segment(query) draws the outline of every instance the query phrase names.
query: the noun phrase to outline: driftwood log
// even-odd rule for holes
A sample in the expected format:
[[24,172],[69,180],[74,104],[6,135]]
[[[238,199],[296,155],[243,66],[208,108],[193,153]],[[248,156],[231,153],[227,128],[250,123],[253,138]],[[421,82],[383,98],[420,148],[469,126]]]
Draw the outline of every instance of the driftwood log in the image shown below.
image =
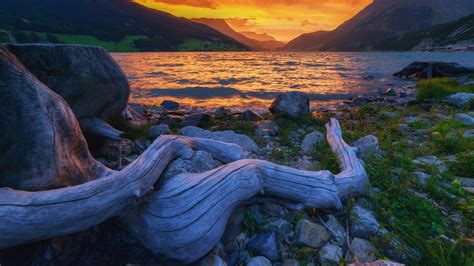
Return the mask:
[[[327,138],[332,150],[338,157],[342,171],[337,176],[327,171],[313,172],[294,169],[258,160],[243,160],[243,150],[237,145],[216,141],[178,136],[161,136],[135,161],[121,171],[110,170],[91,156],[75,115],[66,102],[31,73],[6,46],[0,45],[0,92],[2,105],[0,105],[0,126],[2,130],[0,140],[0,249],[80,231],[96,225],[113,216],[122,216],[128,227],[143,245],[155,253],[186,262],[195,261],[207,253],[219,240],[232,210],[260,192],[304,203],[307,207],[330,208],[341,208],[341,201],[352,194],[357,195],[366,189],[367,175],[352,148],[344,142],[339,123],[333,118],[327,126]],[[168,164],[179,156],[189,159],[194,149],[205,150],[227,165],[201,174],[182,174],[165,181],[162,187],[154,191],[153,187]]]
[[193,262],[208,253],[218,242],[223,234],[229,217],[235,208],[259,193],[263,193],[303,203],[306,207],[321,208],[338,208],[343,207],[341,201],[352,195],[358,195],[367,188],[367,174],[352,148],[344,142],[342,138],[341,129],[337,120],[333,119],[327,126],[327,139],[333,152],[337,155],[342,170],[340,174],[334,175],[328,171],[313,172],[299,170],[259,160],[241,160],[201,174],[182,174],[168,180],[163,185],[152,197],[149,202],[140,206],[138,212],[125,218],[128,227],[144,246],[154,252],[174,259],[186,262]]
[[402,78],[403,77],[409,78],[410,77],[415,77],[421,79],[433,78],[440,77],[457,77],[464,76],[470,74],[474,74],[474,68],[464,67],[456,63],[434,62],[414,62],[400,71],[393,74],[393,76]]

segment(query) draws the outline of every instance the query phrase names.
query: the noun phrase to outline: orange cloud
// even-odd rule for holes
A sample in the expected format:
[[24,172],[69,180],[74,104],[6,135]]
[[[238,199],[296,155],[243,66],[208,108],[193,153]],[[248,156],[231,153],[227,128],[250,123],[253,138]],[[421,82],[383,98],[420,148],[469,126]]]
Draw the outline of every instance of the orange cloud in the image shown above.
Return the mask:
[[236,31],[253,31],[259,33],[266,33],[270,34],[279,40],[288,41],[296,37],[301,34],[321,30],[332,30],[355,14],[374,0],[134,0],[144,5],[171,13],[177,16],[189,18],[216,18],[225,19]]

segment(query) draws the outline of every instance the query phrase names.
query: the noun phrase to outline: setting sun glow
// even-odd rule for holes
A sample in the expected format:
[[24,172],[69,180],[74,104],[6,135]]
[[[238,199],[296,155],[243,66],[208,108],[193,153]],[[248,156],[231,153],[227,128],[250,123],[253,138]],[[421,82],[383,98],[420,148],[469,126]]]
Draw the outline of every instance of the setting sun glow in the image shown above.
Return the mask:
[[180,17],[193,18],[216,18],[225,19],[235,31],[252,31],[258,33],[266,33],[281,41],[288,41],[304,33],[313,32],[319,30],[332,30],[355,14],[369,4],[373,0],[137,0],[135,1],[149,7],[168,12]]

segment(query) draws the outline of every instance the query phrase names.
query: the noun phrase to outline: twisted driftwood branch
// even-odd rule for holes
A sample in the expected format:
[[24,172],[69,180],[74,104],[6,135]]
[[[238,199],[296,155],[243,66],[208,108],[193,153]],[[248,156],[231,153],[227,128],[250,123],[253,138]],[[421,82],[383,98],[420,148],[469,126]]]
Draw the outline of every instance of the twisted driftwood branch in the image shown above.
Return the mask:
[[0,249],[30,242],[68,234],[84,230],[120,213],[126,207],[149,191],[170,162],[179,156],[186,158],[193,156],[191,148],[208,151],[219,160],[225,163],[243,158],[243,150],[236,145],[216,141],[190,138],[177,136],[162,136],[153,143],[138,159],[121,171],[104,170],[102,178],[79,185],[60,189],[35,192],[18,191],[6,188],[0,188]]
[[139,207],[138,213],[133,214],[126,217],[128,227],[141,242],[149,249],[155,253],[186,262],[193,262],[201,257],[211,250],[220,239],[224,231],[228,218],[236,207],[259,193],[265,193],[279,197],[304,203],[307,207],[326,208],[341,208],[341,200],[365,190],[368,179],[365,171],[352,148],[344,142],[338,120],[333,119],[327,125],[327,138],[332,150],[338,157],[342,171],[339,175],[334,175],[328,171],[311,172],[299,170],[260,160],[241,160],[201,174],[193,174],[187,173],[176,176],[165,182],[162,188],[154,194],[150,202]]

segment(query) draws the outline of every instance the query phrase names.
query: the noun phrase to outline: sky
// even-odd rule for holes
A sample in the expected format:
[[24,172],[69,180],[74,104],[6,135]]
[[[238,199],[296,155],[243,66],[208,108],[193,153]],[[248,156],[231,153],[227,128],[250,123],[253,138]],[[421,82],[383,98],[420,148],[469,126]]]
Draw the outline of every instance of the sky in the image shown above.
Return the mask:
[[180,17],[193,18],[218,18],[225,19],[234,30],[239,31],[252,31],[258,33],[266,33],[274,37],[278,40],[286,42],[304,33],[313,32],[319,30],[332,30],[345,21],[349,19],[373,1],[371,0],[134,0],[137,2],[152,8],[164,11]]

